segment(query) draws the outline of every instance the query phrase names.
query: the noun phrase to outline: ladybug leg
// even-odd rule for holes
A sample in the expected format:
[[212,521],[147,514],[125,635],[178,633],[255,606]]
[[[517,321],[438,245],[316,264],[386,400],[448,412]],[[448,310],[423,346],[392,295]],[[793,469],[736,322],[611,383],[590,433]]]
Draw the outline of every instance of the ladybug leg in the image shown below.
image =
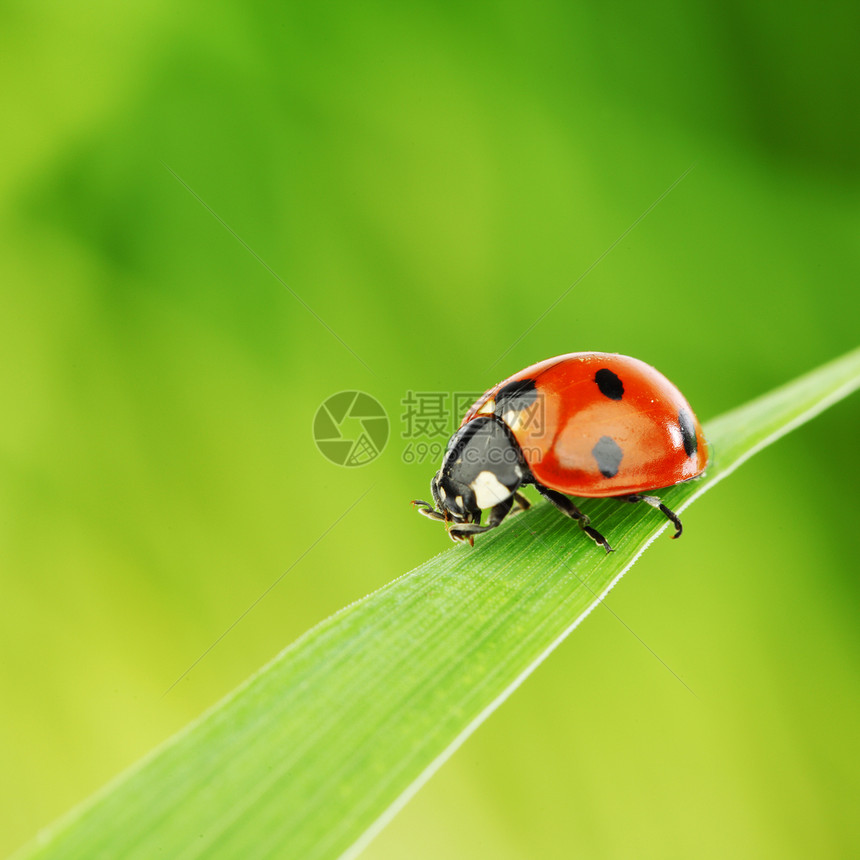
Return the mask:
[[675,528],[675,532],[671,538],[678,538],[682,533],[683,529],[682,524],[678,516],[670,509],[657,497],[637,494],[624,497],[624,500],[631,502],[643,502],[659,510],[671,521]]
[[531,504],[526,497],[519,493],[514,493],[513,500],[514,498],[514,507],[512,513],[516,514],[521,511],[524,511],[530,508]]
[[432,505],[425,501],[419,500],[413,500],[412,504],[418,508],[418,512],[431,519],[438,520],[444,520],[445,518],[443,514],[436,510]]
[[554,505],[561,512],[578,522],[581,528],[588,536],[609,553],[612,549],[608,542],[597,530],[590,526],[590,519],[576,507],[568,497],[560,493],[535,482],[535,486],[539,493]]
[[451,526],[449,534],[453,540],[468,540],[471,544],[474,535],[491,530],[499,526],[511,510],[514,503],[514,497],[512,496],[490,509],[490,515],[486,525],[481,525],[474,523],[464,523]]

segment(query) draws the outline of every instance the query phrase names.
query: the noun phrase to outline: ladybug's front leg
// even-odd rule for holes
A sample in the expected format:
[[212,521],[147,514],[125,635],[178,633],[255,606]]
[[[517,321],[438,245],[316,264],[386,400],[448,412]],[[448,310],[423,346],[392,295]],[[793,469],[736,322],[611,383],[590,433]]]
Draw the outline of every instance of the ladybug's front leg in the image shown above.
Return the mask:
[[413,500],[412,505],[417,507],[418,512],[431,519],[438,520],[445,520],[444,515],[435,509],[432,505],[425,501],[419,500]]
[[472,544],[474,535],[491,530],[499,526],[511,510],[514,502],[514,495],[491,508],[489,518],[486,525],[481,525],[474,523],[464,523],[453,525],[449,530],[449,534],[454,541],[467,540]]
[[567,496],[535,482],[535,486],[539,493],[554,505],[560,511],[578,522],[582,530],[599,545],[604,547],[607,553],[613,551],[607,540],[595,529],[589,525],[590,521],[586,514],[580,511]]
[[672,522],[675,527],[675,533],[670,537],[677,538],[682,534],[683,529],[682,524],[678,516],[661,501],[658,497],[638,494],[634,494],[624,497],[620,497],[624,500],[632,503],[643,502],[659,510]]

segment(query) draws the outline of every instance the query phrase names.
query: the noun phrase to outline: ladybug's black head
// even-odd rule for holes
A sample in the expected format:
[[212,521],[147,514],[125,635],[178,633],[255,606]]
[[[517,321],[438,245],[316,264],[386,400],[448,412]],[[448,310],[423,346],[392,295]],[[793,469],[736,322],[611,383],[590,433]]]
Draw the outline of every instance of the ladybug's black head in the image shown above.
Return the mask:
[[519,446],[507,425],[494,416],[482,416],[472,420],[459,429],[450,440],[442,465],[431,483],[431,491],[437,507],[443,518],[457,523],[480,522],[481,510],[491,508],[508,499],[524,482],[530,474]]
[[436,507],[446,521],[457,523],[480,522],[480,510],[477,506],[474,493],[469,486],[454,480],[440,469],[434,477],[431,483],[431,491]]

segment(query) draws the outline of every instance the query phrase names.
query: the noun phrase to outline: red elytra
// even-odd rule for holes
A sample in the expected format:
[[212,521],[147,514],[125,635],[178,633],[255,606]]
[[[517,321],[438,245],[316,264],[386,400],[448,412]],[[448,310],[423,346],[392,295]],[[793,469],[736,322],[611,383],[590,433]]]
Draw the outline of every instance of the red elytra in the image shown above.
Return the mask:
[[[703,431],[689,403],[674,384],[653,367],[639,359],[612,353],[583,352],[566,354],[539,362],[517,373],[490,389],[473,405],[461,422],[461,427],[479,415],[496,414],[510,427],[536,480],[550,488],[580,497],[609,497],[664,488],[701,475],[707,465],[708,451]],[[530,405],[498,415],[496,394],[524,380],[533,380],[538,398]]]

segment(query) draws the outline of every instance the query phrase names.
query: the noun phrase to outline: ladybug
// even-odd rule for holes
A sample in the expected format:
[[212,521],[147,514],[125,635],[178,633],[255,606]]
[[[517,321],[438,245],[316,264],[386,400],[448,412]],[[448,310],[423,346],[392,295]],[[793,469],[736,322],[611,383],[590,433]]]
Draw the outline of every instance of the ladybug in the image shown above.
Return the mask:
[[[417,499],[413,503],[424,516],[446,522],[451,539],[473,541],[474,535],[497,528],[509,513],[529,508],[529,502],[518,490],[530,484],[564,514],[573,518],[590,538],[610,552],[612,547],[568,497],[614,497],[627,502],[644,502],[662,512],[675,526],[674,539],[682,534],[681,520],[656,496],[643,493],[693,479],[703,473],[708,461],[707,444],[697,418],[679,390],[653,367],[638,359],[614,353],[582,352],[553,357],[524,369],[487,391],[469,410],[449,442],[442,464],[430,486],[435,505]],[[488,521],[480,524],[483,510],[489,510]]]

